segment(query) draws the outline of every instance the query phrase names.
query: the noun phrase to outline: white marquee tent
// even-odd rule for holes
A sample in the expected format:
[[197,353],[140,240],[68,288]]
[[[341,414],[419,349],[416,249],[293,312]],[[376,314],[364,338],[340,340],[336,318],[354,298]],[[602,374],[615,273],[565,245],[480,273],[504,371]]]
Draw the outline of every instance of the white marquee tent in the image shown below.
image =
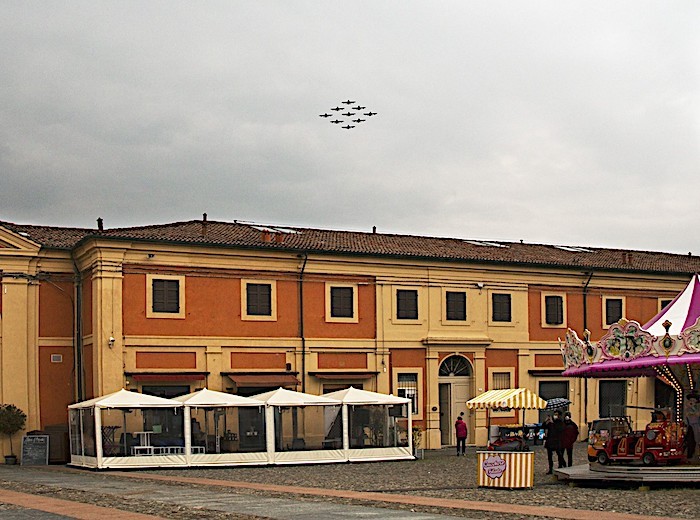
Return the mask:
[[324,397],[281,389],[248,398],[204,389],[171,400],[124,390],[69,406],[69,420],[72,465],[103,469],[203,466],[208,465],[333,463],[351,461],[412,459],[410,416],[403,420],[408,399],[350,388]]

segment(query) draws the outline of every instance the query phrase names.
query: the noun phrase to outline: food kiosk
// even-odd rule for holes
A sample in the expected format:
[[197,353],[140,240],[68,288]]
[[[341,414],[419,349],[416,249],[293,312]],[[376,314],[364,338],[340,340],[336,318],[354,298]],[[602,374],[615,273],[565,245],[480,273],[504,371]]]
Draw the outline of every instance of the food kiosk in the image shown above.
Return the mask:
[[[495,449],[489,449],[482,451],[477,451],[478,462],[477,467],[477,484],[481,487],[510,488],[532,488],[534,484],[534,452],[526,451],[527,445],[523,442],[521,451],[499,451]],[[546,402],[530,390],[523,388],[516,389],[490,390],[466,402],[468,409],[484,409],[487,414],[489,427],[490,425],[490,410],[497,408],[523,409],[523,427],[525,427],[524,414],[524,409],[543,409],[547,406]],[[493,448],[492,444],[487,448]]]

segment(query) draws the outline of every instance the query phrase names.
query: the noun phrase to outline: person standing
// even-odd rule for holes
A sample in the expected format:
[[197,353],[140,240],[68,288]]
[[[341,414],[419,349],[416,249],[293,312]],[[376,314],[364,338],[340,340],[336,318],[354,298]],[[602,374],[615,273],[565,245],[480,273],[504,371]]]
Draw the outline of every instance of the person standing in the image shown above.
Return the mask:
[[558,467],[561,468],[566,466],[563,456],[563,452],[561,446],[561,441],[564,425],[561,419],[558,411],[555,411],[552,416],[548,416],[545,422],[545,430],[546,434],[545,447],[547,451],[548,461],[548,469],[547,474],[553,474],[553,455],[556,451],[558,462]]
[[561,445],[562,451],[566,451],[567,466],[571,467],[573,463],[573,447],[579,435],[579,430],[577,424],[571,419],[571,414],[568,410],[564,415],[564,424],[561,441]]
[[461,455],[464,456],[466,449],[466,441],[468,434],[468,429],[466,424],[460,415],[455,422],[455,430],[457,442],[457,456]]

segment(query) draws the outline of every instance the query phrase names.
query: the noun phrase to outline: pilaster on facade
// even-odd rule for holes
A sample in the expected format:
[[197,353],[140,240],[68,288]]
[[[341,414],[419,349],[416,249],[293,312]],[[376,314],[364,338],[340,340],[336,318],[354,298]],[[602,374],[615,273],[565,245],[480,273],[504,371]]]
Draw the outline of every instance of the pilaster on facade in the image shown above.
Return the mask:
[[122,309],[123,295],[122,281],[123,277],[122,269],[124,250],[101,251],[92,262],[93,321],[92,325],[93,335],[93,379],[95,388],[93,390],[95,395],[104,395],[118,390],[124,386],[124,373],[122,363],[124,352]]
[[40,408],[39,404],[38,323],[38,284],[31,275],[23,276],[27,273],[6,273],[2,277],[2,315],[0,337],[0,401],[13,404],[27,413],[28,419],[26,427],[28,431],[39,427]]
[[[475,386],[477,395],[486,391],[487,387],[486,352],[485,354],[485,347],[483,350],[475,353],[474,358],[474,364]],[[474,439],[477,446],[483,446],[488,444],[487,412],[483,409],[477,409],[475,412],[475,435]]]

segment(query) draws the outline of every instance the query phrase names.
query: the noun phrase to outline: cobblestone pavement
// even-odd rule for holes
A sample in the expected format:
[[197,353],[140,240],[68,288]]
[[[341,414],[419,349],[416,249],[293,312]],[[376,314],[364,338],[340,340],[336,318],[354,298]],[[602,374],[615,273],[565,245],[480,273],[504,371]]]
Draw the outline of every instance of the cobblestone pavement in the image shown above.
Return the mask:
[[[536,450],[535,488],[523,490],[511,490],[476,487],[476,449],[470,448],[466,457],[456,457],[451,450],[426,451],[423,459],[409,461],[316,465],[219,468],[194,468],[178,470],[144,470],[131,473],[130,478],[121,472],[87,472],[115,485],[126,480],[141,480],[132,477],[165,476],[176,478],[201,479],[344,490],[483,502],[521,506],[557,507],[600,512],[596,518],[607,518],[616,513],[700,519],[700,487],[653,487],[647,491],[640,491],[637,486],[571,487],[546,474],[546,454],[539,445]],[[153,495],[136,493],[122,494],[91,493],[82,489],[47,485],[14,483],[6,479],[0,482],[2,488],[91,503],[168,518],[251,519],[268,517],[265,508],[252,514],[225,513],[209,510],[206,503],[197,504],[165,499],[152,500]],[[448,507],[362,500],[357,498],[344,498],[293,494],[294,500],[300,502],[331,502],[348,506],[369,506],[437,515],[450,515],[464,518],[515,519],[542,518],[537,515],[456,509]],[[290,498],[289,493],[250,489],[222,488],[215,493],[253,503],[261,503],[264,498]],[[169,486],[171,497],[212,490],[212,485],[170,482],[161,484]],[[578,444],[575,451],[576,463],[586,463],[585,444]],[[0,517],[15,509],[3,510],[0,505]],[[136,482],[144,490],[149,485],[145,482]]]

